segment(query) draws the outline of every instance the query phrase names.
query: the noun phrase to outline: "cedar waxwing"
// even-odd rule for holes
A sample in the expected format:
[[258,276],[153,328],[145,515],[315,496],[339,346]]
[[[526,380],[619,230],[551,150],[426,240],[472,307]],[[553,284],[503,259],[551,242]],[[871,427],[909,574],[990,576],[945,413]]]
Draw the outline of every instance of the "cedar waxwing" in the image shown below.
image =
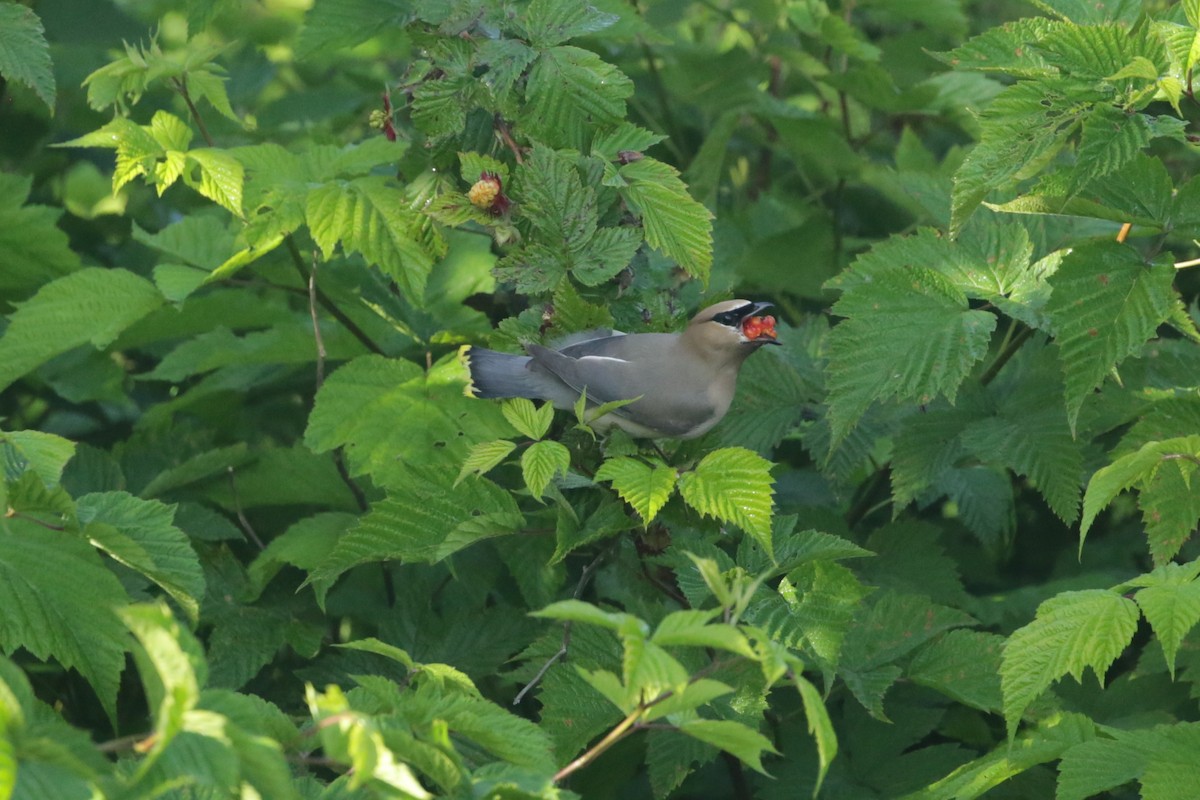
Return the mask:
[[592,422],[601,431],[615,425],[635,437],[688,439],[703,435],[725,416],[734,396],[738,372],[744,360],[763,344],[777,344],[774,317],[755,315],[771,304],[732,299],[709,307],[692,318],[684,332],[671,334],[649,333],[627,335],[607,330],[591,332],[558,349],[531,344],[526,348],[529,355],[520,356],[467,346],[459,352],[471,376],[465,393],[482,399],[519,397],[547,400],[560,409],[571,409],[583,391],[590,406],[621,400],[636,400]]

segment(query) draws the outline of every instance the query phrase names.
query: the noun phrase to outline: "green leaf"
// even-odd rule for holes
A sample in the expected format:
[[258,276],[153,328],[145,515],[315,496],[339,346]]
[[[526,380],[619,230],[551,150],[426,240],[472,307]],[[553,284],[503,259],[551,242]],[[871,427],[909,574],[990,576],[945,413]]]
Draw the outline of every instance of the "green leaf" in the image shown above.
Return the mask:
[[838,752],[838,744],[835,732],[827,710],[818,691],[814,685],[800,674],[794,674],[794,681],[800,693],[804,707],[808,731],[814,738],[818,753],[818,771],[813,798],[818,796],[829,767]]
[[553,441],[539,441],[534,443],[522,454],[521,461],[522,472],[525,483],[534,497],[540,500],[544,494],[549,483],[557,475],[567,476],[570,466],[570,452],[564,445]]
[[627,630],[637,631],[643,634],[649,632],[645,623],[630,614],[604,611],[595,605],[574,599],[555,602],[529,615],[536,617],[596,625],[617,632]]
[[833,308],[833,312],[846,318],[829,333],[827,375],[833,445],[843,440],[873,402],[892,398],[928,403],[941,394],[953,403],[960,385],[975,364],[984,357],[997,320],[993,314],[969,309],[966,296],[943,276],[923,267],[880,274],[873,282],[849,289]]
[[669,165],[648,157],[620,167],[620,174],[626,183],[620,190],[621,195],[642,218],[646,241],[653,247],[675,261],[685,272],[707,284],[712,263],[712,214],[689,194],[677,171]]
[[553,419],[553,406],[548,402],[537,408],[531,400],[524,398],[513,398],[505,401],[501,407],[505,419],[521,434],[535,440],[540,440],[546,435]]
[[[0,291],[18,291],[24,296],[48,280],[67,274],[79,266],[80,258],[71,248],[65,233],[55,225],[62,211],[48,207],[24,205],[31,187],[32,178],[4,173],[0,175]],[[67,175],[66,182],[71,184],[71,176]],[[106,180],[105,196],[109,195]],[[65,201],[70,207],[70,196]]]
[[713,612],[693,610],[674,611],[662,619],[649,640],[664,647],[681,646],[704,647],[722,650],[753,659],[757,656],[746,639],[737,627],[729,624],[712,622]]
[[599,32],[615,24],[619,19],[618,15],[600,12],[592,5],[571,0],[533,0],[525,11],[523,21],[531,44],[539,48],[545,48],[560,44],[573,38]]
[[1030,17],[1007,22],[1000,26],[988,29],[948,53],[931,55],[959,70],[976,70],[986,72],[999,72],[1016,77],[1038,78],[1051,76],[1055,71],[1034,45],[1050,31],[1054,23],[1042,17]]
[[1083,119],[1077,156],[1077,162],[1072,172],[1067,192],[1068,196],[1073,195],[1095,178],[1110,174],[1131,161],[1153,138],[1149,118],[1140,114],[1127,114],[1124,110],[1105,105],[1099,105]]
[[516,449],[516,444],[507,440],[494,440],[473,445],[464,462],[454,485],[456,486],[468,475],[481,475],[489,471],[502,462]]
[[[1187,493],[1173,491],[1163,496],[1156,496],[1154,490],[1161,485],[1153,483],[1161,471],[1177,470],[1185,479],[1194,475],[1197,467],[1194,460],[1200,458],[1200,434],[1147,443],[1135,452],[1121,457],[1096,472],[1090,479],[1084,496],[1083,513],[1080,525],[1081,546],[1097,515],[1123,491],[1141,483],[1144,495],[1138,500],[1144,509],[1149,502],[1165,504],[1169,507],[1189,507]],[[1194,518],[1188,525],[1172,532],[1178,537],[1173,551],[1176,551],[1195,524]],[[1176,489],[1175,484],[1166,484],[1167,489]]]
[[1090,107],[1087,93],[1045,80],[1019,83],[1006,89],[994,99],[982,115],[980,141],[965,159],[955,175],[952,205],[951,234],[956,235],[962,230],[969,216],[991,191],[1008,186],[1023,178],[1036,173],[1062,149]]
[[59,485],[64,468],[74,455],[76,448],[75,443],[55,435],[32,430],[22,431],[0,432],[0,459],[3,465],[5,480],[14,481],[26,470],[32,470],[48,488]]
[[407,479],[383,500],[373,503],[370,512],[340,538],[331,552],[311,573],[309,580],[322,591],[346,570],[364,563],[391,560],[434,563],[482,539],[509,534],[526,522],[510,493],[485,478],[464,482],[451,489],[411,471]]
[[1168,319],[1177,300],[1172,288],[1174,272],[1167,263],[1148,264],[1133,247],[1110,242],[1083,245],[1068,254],[1050,281],[1053,291],[1047,310],[1053,326],[1066,382],[1066,396],[1069,422],[1074,430],[1084,399],[1103,383],[1105,377],[1129,356],[1137,355],[1163,322]]
[[55,280],[44,286],[30,299],[18,305],[0,341],[0,390],[51,358],[88,342],[97,348],[106,348],[119,333],[161,305],[163,298],[150,282],[127,270],[94,268],[83,269]]
[[165,603],[133,605],[121,610],[121,619],[134,634],[142,647],[145,657],[139,664],[153,710],[155,729],[151,759],[162,753],[171,742],[184,728],[186,715],[196,706],[207,669],[198,643],[176,623]]
[[84,495],[77,500],[78,517],[90,541],[117,561],[142,574],[165,590],[183,609],[194,626],[198,621],[200,605],[205,593],[205,579],[197,556],[184,533],[174,526],[175,507],[152,500],[142,500],[124,492],[104,492]]
[[415,301],[422,297],[433,260],[420,239],[421,216],[409,207],[409,200],[389,179],[379,176],[369,176],[345,182],[328,183],[310,191],[306,200],[305,217],[313,237],[327,259],[331,259],[339,241],[346,253],[358,253],[396,281],[409,299]]
[[741,723],[724,720],[706,720],[698,719],[684,722],[678,726],[681,732],[728,752],[759,773],[767,774],[761,763],[762,753],[778,753],[770,741],[756,731]]
[[187,151],[188,162],[199,168],[199,181],[191,179],[188,172],[183,173],[186,180],[204,196],[224,207],[239,218],[243,216],[242,206],[244,175],[244,168],[231,154],[223,150],[206,148]]
[[614,490],[637,512],[645,527],[655,518],[674,490],[678,476],[675,469],[660,463],[649,465],[630,457],[620,457],[607,459],[596,472],[594,480],[611,482]]
[[55,109],[56,95],[55,78],[42,22],[34,11],[20,4],[4,3],[0,5],[0,76],[27,85],[48,107],[53,115]]
[[114,611],[128,601],[125,591],[111,571],[104,566],[95,550],[76,534],[47,528],[19,515],[0,520],[0,606],[8,610],[0,618],[0,647],[6,654],[22,646],[38,659],[54,658],[65,667],[76,669],[93,686],[107,715],[115,719],[117,692],[124,663],[124,630]]
[[988,712],[998,712],[1002,706],[1000,679],[1001,653],[1004,637],[979,631],[958,629],[949,631],[918,652],[907,668],[907,676],[914,683],[933,689],[960,703]]
[[588,544],[616,535],[632,528],[635,524],[619,501],[607,498],[602,500],[596,509],[585,517],[572,511],[560,510],[556,526],[556,547],[550,563],[557,564],[573,551]]
[[674,715],[688,712],[707,704],[720,697],[732,694],[735,690],[731,686],[712,679],[703,678],[689,682],[683,690],[652,706],[643,714],[642,719],[647,722]]
[[378,485],[403,487],[408,474],[404,465],[419,465],[426,470],[438,463],[448,480],[460,467],[473,443],[511,436],[512,430],[495,404],[480,402],[462,395],[467,376],[452,353],[427,373],[413,363],[371,355],[357,358],[329,376],[318,393],[305,435],[305,442],[314,452],[324,452],[347,444],[347,462],[352,474],[369,473]]
[[1011,739],[1026,708],[1054,682],[1070,673],[1078,682],[1089,666],[1102,682],[1108,668],[1129,644],[1136,630],[1139,615],[1136,603],[1111,591],[1097,590],[1062,592],[1039,605],[1035,620],[1012,634],[1004,646],[1000,672],[1004,704],[1004,713]]
[[267,546],[247,567],[247,573],[253,592],[256,596],[285,564],[311,573],[330,553],[342,535],[358,521],[358,517],[347,513],[329,512],[315,515],[292,524],[280,535],[275,537]]
[[526,106],[529,110],[523,122],[533,137],[556,147],[583,149],[595,130],[621,123],[625,116],[625,100],[633,94],[633,84],[622,72],[592,52],[571,46],[556,46],[543,51],[530,69],[526,85]]
[[1147,585],[1134,595],[1134,599],[1151,626],[1163,649],[1169,672],[1174,679],[1176,657],[1181,643],[1186,635],[1200,620],[1200,581],[1195,580],[1200,565],[1193,561],[1190,565],[1166,564],[1147,576]]
[[1043,724],[1034,732],[1015,741],[1001,744],[989,753],[965,764],[917,793],[906,795],[905,800],[973,800],[1008,780],[1038,765],[1058,759],[1070,750],[1087,742],[1095,735],[1096,724],[1081,714],[1059,715]]
[[319,0],[307,12],[299,39],[298,54],[305,59],[333,50],[349,49],[367,40],[381,30],[401,27],[410,13],[410,2],[406,0]]
[[685,473],[679,479],[680,494],[687,503],[702,514],[739,526],[759,544],[767,554],[773,556],[771,529],[774,489],[770,471],[772,463],[751,451],[737,447],[719,449],[704,457],[693,471]]

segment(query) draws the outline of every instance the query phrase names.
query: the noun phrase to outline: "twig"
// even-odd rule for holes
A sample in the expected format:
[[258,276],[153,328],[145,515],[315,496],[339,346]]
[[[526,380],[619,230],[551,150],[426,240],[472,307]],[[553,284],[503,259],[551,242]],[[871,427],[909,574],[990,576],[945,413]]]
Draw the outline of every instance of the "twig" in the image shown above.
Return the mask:
[[234,470],[231,465],[227,470],[235,512],[240,524],[244,531],[248,536],[260,550],[265,550],[265,546],[257,535],[244,513],[242,508],[234,474]]
[[518,165],[524,163],[521,149],[512,136],[508,123],[503,118],[499,113],[494,116],[494,129],[508,148],[513,154]]
[[1177,262],[1173,265],[1175,269],[1183,269],[1200,266],[1200,259],[1193,259],[1187,261]]
[[321,333],[316,306],[316,278],[318,266],[318,260],[314,249],[311,270],[309,275],[308,286],[309,309],[312,322],[317,353],[316,376],[316,388],[318,392],[324,384],[324,366],[327,353]]
[[133,734],[116,738],[108,741],[99,743],[95,745],[96,749],[103,753],[114,753],[123,752],[136,749],[139,742],[154,735],[154,733],[148,734]]
[[1115,240],[1119,243],[1124,243],[1126,240],[1132,228],[1132,223],[1128,222],[1122,224],[1122,225]]
[[204,140],[209,147],[215,147],[215,141],[209,132],[199,111],[193,101],[187,88],[186,75],[180,78],[173,78],[172,83],[174,87],[180,94],[184,100],[189,110],[189,113],[199,129]]
[[[332,301],[319,287],[314,287],[316,299],[328,312],[371,352],[380,355],[386,355],[382,348],[373,341],[360,327],[335,305]],[[303,281],[308,282],[310,277],[308,271],[305,267],[303,258],[292,234],[288,234],[285,239],[293,264]]]
[[47,529],[59,532],[66,531],[65,526],[55,525],[24,513],[16,511],[10,508],[4,515],[7,518],[16,518],[25,520],[41,526]]
[[[563,638],[560,649],[548,659],[535,675],[518,693],[512,702],[514,706],[519,704],[530,691],[538,685],[551,666],[568,655],[571,638],[571,622],[567,620],[564,624]],[[605,548],[584,568],[573,594],[573,599],[579,599],[594,575],[600,564],[611,548]]]
[[599,742],[591,748],[557,772],[553,778],[553,782],[557,783],[576,771],[589,764],[627,735],[645,711],[645,706],[640,706],[628,715]]
[[1004,349],[998,355],[996,359],[983,374],[980,379],[981,385],[986,386],[995,378],[1003,367],[1034,333],[1034,328],[1025,328],[1012,338]]

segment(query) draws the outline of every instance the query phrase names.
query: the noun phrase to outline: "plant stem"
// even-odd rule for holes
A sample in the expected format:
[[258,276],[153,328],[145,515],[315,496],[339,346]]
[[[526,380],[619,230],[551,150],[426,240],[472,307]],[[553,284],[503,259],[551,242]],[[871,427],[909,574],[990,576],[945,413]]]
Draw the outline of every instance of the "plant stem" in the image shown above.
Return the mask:
[[981,385],[986,386],[994,379],[1005,365],[1034,333],[1034,328],[1025,328],[1008,342],[993,362],[980,378]]
[[203,139],[209,147],[215,147],[216,145],[214,140],[207,128],[205,123],[198,109],[190,96],[187,86],[186,75],[181,78],[173,78],[172,82],[175,88],[183,98],[193,120],[199,129]]
[[[322,306],[328,312],[371,352],[380,355],[386,355],[382,348],[373,341],[360,327],[335,305],[332,301],[317,285],[313,290],[317,300]],[[288,234],[285,239],[293,263],[302,280],[307,283],[309,279],[308,272],[305,267],[303,258],[292,234]]]
[[614,728],[596,744],[555,774],[553,781],[557,783],[592,762],[624,737],[629,734],[644,712],[644,707],[640,706],[627,716]]

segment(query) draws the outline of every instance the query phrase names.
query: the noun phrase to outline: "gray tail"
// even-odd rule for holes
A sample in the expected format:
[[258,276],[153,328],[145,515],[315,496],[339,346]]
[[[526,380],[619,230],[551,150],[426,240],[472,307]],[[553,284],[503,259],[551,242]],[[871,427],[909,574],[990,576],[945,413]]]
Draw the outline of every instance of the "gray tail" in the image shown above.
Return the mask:
[[522,397],[534,399],[544,396],[538,390],[534,376],[526,369],[531,357],[503,353],[473,346],[464,346],[458,353],[470,376],[470,381],[465,390],[466,395],[481,398],[503,398]]

